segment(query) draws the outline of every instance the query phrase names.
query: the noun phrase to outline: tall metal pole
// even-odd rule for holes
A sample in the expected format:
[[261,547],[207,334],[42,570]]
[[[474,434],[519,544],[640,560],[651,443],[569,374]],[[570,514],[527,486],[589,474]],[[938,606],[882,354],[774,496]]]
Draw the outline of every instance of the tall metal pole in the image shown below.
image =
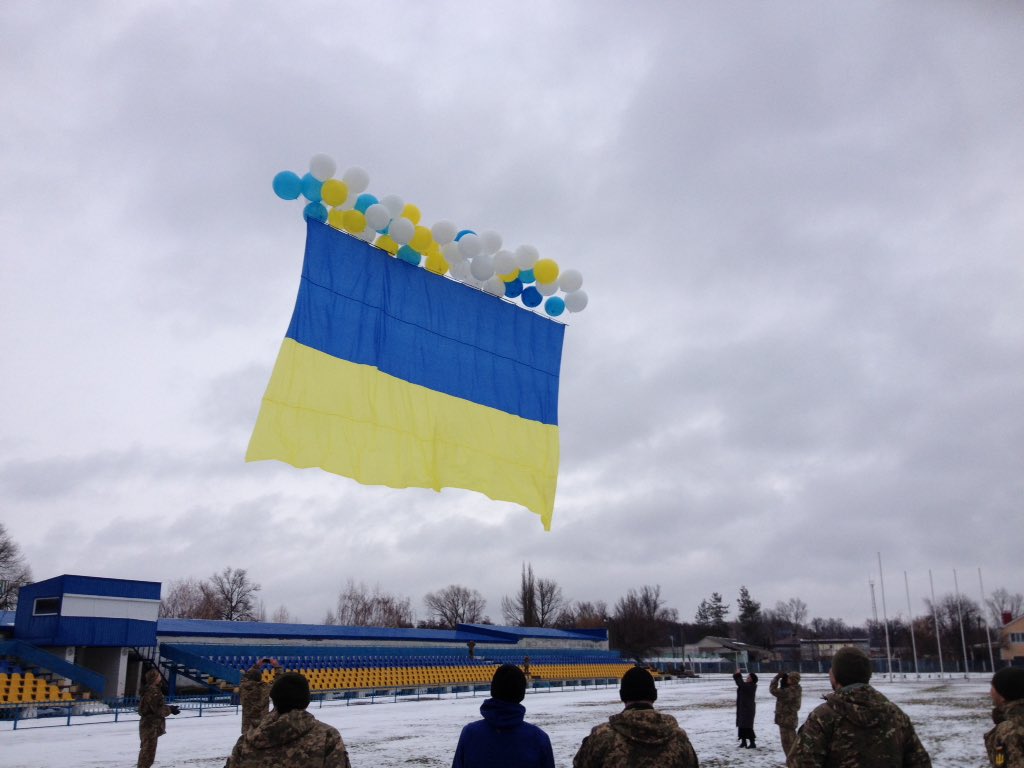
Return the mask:
[[916,647],[916,642],[914,630],[914,622],[910,597],[908,579],[906,570],[904,574],[908,611],[908,620],[912,643],[915,675],[918,679],[920,677]]
[[979,587],[981,594],[981,606],[986,629],[986,636],[990,660],[990,671],[994,672],[995,669],[990,628],[990,624],[986,607],[985,593],[983,585],[981,567],[978,568],[979,583]]
[[887,619],[887,614],[884,583],[884,575],[882,572],[882,563],[880,553],[878,551],[878,557],[880,580],[880,587],[882,599],[883,617],[883,622],[885,631],[887,668],[890,681],[893,679],[891,649],[890,642]]
[[968,669],[969,665],[968,658],[966,640],[964,629],[961,605],[961,600],[958,585],[957,571],[953,568],[955,591],[957,604],[958,616],[960,627],[965,666],[964,671],[964,677],[968,678]]
[[940,677],[944,676],[943,660],[941,646],[941,636],[934,590],[934,585],[931,568],[929,570],[929,577],[931,592],[931,599],[933,615],[935,627],[935,631],[940,671]]

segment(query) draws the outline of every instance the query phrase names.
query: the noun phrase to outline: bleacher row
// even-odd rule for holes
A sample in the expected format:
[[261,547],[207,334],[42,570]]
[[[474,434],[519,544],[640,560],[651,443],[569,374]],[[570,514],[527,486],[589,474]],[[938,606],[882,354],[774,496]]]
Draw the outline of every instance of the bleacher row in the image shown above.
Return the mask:
[[[439,649],[359,648],[318,649],[318,654],[296,653],[299,649],[267,648],[268,653],[258,654],[254,648],[237,649],[237,653],[217,653],[215,649],[189,645],[189,651],[224,666],[244,671],[264,657],[275,658],[283,670],[299,672],[308,678],[312,690],[321,691],[355,689],[480,685],[489,683],[497,664],[513,663],[523,667],[529,657],[529,673],[533,682],[602,679],[619,679],[632,665],[616,653],[607,651],[547,652],[541,649],[484,649],[474,658],[468,658],[466,650],[461,648]],[[261,673],[267,683],[273,680],[273,670],[268,664]],[[539,651],[530,655],[529,650]]]
[[21,667],[18,664],[6,661],[0,661],[0,704],[40,703],[68,701],[72,700],[71,692],[61,690],[58,686],[49,680]]

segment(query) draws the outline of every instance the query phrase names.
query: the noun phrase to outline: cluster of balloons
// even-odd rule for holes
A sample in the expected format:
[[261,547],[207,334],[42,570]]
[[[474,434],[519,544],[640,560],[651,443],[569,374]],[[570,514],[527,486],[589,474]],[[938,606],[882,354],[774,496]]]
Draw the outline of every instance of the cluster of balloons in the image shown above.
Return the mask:
[[542,257],[532,245],[521,245],[513,250],[505,249],[499,232],[460,229],[451,221],[441,220],[428,227],[423,223],[420,209],[396,195],[376,196],[368,192],[369,177],[366,171],[357,167],[347,169],[340,178],[335,178],[337,167],[332,157],[318,153],[311,158],[308,172],[301,176],[291,171],[281,171],[273,179],[273,191],[284,200],[305,200],[303,215],[326,223],[374,245],[395,257],[479,288],[491,294],[515,300],[532,309],[542,306],[547,315],[556,317],[566,312],[580,312],[587,306],[588,296],[582,289],[583,275],[576,269],[562,270],[554,260]]

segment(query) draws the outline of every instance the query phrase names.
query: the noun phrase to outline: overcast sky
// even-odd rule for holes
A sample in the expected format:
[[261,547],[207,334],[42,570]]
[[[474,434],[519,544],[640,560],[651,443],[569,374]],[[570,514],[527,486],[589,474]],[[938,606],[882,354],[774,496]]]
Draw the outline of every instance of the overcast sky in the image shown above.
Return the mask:
[[[977,600],[979,566],[987,589],[1024,590],[1024,10],[1019,2],[490,2],[311,3],[49,2],[7,0],[0,9],[0,519],[22,547],[37,579],[69,573],[163,581],[244,567],[259,584],[269,614],[282,604],[303,621],[319,622],[348,578],[410,598],[421,619],[423,594],[456,582],[481,591],[496,622],[525,561],[574,599],[615,601],[629,589],[655,583],[685,621],[714,590],[734,605],[741,584],[766,607],[799,596],[813,616],[866,619],[881,553],[889,615],[907,612],[903,573],[908,572],[913,611],[922,614],[932,569],[937,594],[952,592],[954,568],[962,591]],[[275,198],[270,181],[282,169],[304,172],[318,151],[369,172],[371,193],[401,195],[434,220],[497,232],[583,273],[591,305],[569,319],[560,376],[561,465],[552,532],[527,510],[466,491],[392,490],[275,462],[244,463],[245,448],[296,296],[305,236],[300,204]]]

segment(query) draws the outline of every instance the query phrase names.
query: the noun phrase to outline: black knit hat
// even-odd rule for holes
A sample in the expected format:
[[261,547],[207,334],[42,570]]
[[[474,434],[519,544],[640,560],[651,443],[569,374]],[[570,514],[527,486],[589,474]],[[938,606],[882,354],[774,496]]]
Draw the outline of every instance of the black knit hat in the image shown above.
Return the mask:
[[848,646],[838,649],[832,659],[832,669],[837,683],[841,686],[850,685],[856,683],[868,683],[872,675],[872,671],[870,659],[864,651],[856,647]]
[[654,702],[657,698],[657,691],[653,677],[647,670],[641,667],[633,667],[623,675],[620,685],[620,698],[624,703],[637,702]]
[[296,709],[303,710],[307,708],[310,702],[310,692],[309,683],[305,676],[295,672],[285,672],[279,676],[272,686],[270,692],[270,697],[273,702],[275,710],[282,714]]
[[1024,668],[1016,667],[1006,667],[996,672],[993,676],[991,683],[992,687],[1007,701],[1013,701],[1024,698]]
[[513,703],[522,702],[525,696],[526,688],[526,681],[525,674],[518,666],[510,664],[503,664],[496,669],[491,682],[491,697],[497,699]]

